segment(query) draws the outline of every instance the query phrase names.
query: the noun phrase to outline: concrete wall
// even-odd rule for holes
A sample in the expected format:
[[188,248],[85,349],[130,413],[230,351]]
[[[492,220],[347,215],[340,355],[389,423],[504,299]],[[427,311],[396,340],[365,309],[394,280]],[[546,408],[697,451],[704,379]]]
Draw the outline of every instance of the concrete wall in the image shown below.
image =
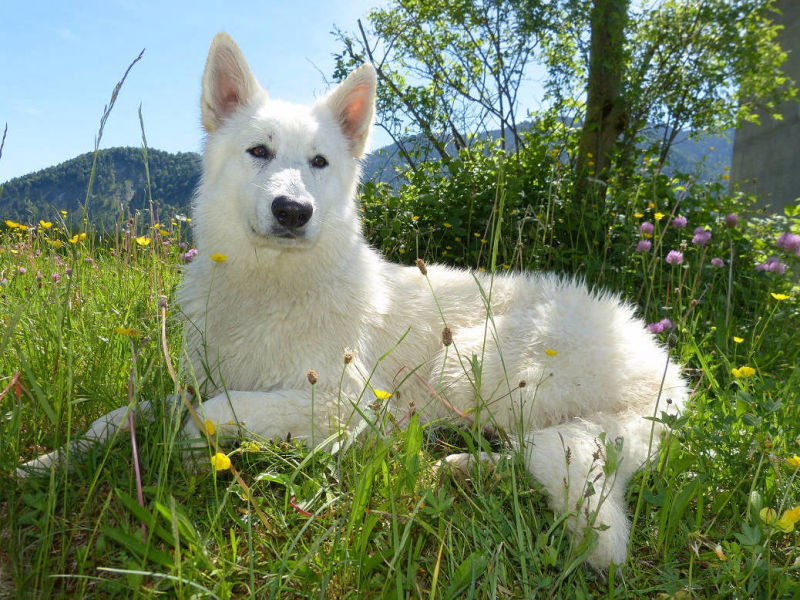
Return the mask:
[[[782,208],[800,198],[800,103],[790,102],[781,107],[782,121],[775,121],[768,117],[762,117],[760,126],[748,123],[743,125],[735,134],[731,179],[731,183],[740,183],[743,190],[755,193],[761,206],[769,205],[772,212],[783,212]],[[778,37],[782,47],[789,55],[784,65],[784,70],[791,78],[800,84],[800,0],[779,0],[776,4],[783,14],[776,17],[785,27]]]

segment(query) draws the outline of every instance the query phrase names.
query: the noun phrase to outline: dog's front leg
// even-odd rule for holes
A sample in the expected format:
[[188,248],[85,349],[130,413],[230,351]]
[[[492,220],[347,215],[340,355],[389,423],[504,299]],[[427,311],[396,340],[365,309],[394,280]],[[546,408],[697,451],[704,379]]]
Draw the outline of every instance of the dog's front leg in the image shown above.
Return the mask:
[[[266,392],[228,391],[202,403],[197,410],[200,418],[213,424],[215,431],[227,436],[237,436],[244,435],[269,439],[293,437],[313,445],[323,441],[336,427],[337,420],[329,399],[316,397],[313,402],[309,390],[281,390]],[[191,439],[201,438],[201,433],[195,419],[190,416],[185,422],[183,428],[184,434]]]

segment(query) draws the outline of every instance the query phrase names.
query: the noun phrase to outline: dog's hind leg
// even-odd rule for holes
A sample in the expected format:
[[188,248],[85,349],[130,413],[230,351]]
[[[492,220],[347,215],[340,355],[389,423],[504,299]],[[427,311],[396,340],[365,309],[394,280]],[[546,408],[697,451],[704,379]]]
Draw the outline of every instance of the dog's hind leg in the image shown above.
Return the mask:
[[[521,448],[527,467],[536,479],[546,488],[552,508],[558,512],[574,511],[576,515],[568,519],[568,525],[575,532],[577,541],[583,539],[585,528],[590,523],[595,527],[607,526],[598,532],[597,544],[588,557],[588,562],[597,569],[607,569],[611,563],[622,564],[626,561],[630,527],[625,508],[625,489],[633,473],[646,462],[652,423],[638,414],[621,414],[595,415],[592,420],[577,419],[540,430],[524,434]],[[608,457],[606,446],[617,444],[620,437],[622,441],[621,451],[616,452],[617,469],[604,471]],[[599,440],[604,431],[606,444]],[[658,447],[656,439],[653,444],[654,449]]]
[[127,405],[112,411],[95,420],[83,435],[74,439],[67,444],[49,453],[41,455],[36,458],[21,465],[17,470],[17,476],[22,478],[48,470],[54,466],[58,467],[69,466],[71,457],[79,456],[89,450],[92,446],[107,442],[120,430],[128,430],[129,414],[133,410],[138,418],[142,416],[149,418],[152,416],[152,407],[150,401],[143,401],[133,407]]

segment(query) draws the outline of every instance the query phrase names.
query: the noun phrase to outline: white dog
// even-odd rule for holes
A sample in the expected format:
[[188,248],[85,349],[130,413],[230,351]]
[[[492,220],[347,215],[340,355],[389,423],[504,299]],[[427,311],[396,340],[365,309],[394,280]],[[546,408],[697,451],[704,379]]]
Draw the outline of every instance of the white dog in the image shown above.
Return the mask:
[[[400,419],[413,410],[429,421],[466,413],[508,433],[535,478],[546,488],[555,511],[577,511],[570,524],[580,535],[593,511],[595,526],[604,525],[589,561],[598,568],[625,561],[629,531],[623,493],[632,473],[648,459],[654,413],[679,411],[688,393],[680,372],[629,305],[606,293],[593,293],[571,280],[542,274],[490,276],[439,266],[406,267],[388,263],[363,240],[356,198],[359,169],[374,111],[376,73],[369,63],[356,70],[330,94],[309,108],[272,100],[256,81],[235,42],[225,34],[218,34],[212,43],[202,83],[202,121],[207,132],[203,176],[192,208],[198,258],[188,266],[178,300],[187,320],[185,335],[191,367],[207,397],[200,410],[223,433],[236,434],[240,429],[267,438],[291,436],[319,442],[343,426],[354,426],[376,400],[374,389],[394,391],[391,408]],[[604,447],[598,440],[603,431],[607,440],[623,439],[620,464],[607,482],[603,473]],[[97,420],[86,437],[106,440],[123,419],[127,407]],[[49,466],[56,452],[31,462],[33,467]],[[183,427],[189,437],[200,433],[190,419]],[[316,371],[313,406],[308,371]],[[452,334],[452,345],[443,345],[443,328]],[[597,492],[587,497],[587,477]],[[224,263],[210,260],[214,254],[225,255]]]

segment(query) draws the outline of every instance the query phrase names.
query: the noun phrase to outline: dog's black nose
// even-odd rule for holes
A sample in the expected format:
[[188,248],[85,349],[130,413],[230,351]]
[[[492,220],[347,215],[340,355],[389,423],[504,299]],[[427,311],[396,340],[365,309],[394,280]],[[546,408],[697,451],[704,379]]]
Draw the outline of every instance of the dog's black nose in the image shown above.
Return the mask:
[[273,214],[278,223],[284,227],[293,230],[303,227],[310,219],[313,213],[313,206],[309,203],[292,200],[285,196],[279,196],[274,199],[271,208]]

